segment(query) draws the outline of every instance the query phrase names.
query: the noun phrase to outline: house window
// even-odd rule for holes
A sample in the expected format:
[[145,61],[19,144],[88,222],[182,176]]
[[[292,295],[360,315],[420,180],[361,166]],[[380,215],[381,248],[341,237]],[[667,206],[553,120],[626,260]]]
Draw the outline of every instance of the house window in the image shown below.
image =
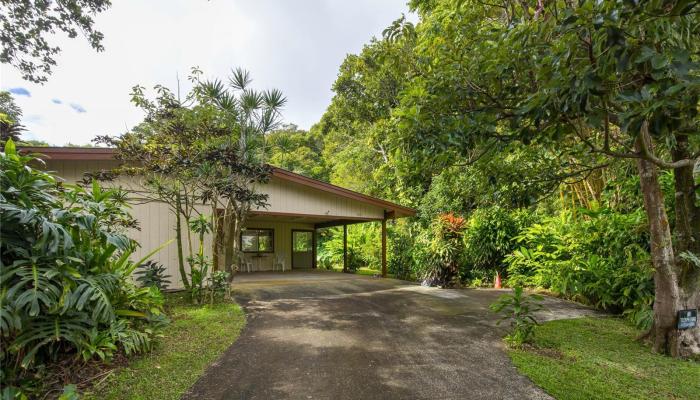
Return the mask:
[[241,234],[241,248],[243,252],[262,253],[270,253],[274,252],[274,229],[246,229]]

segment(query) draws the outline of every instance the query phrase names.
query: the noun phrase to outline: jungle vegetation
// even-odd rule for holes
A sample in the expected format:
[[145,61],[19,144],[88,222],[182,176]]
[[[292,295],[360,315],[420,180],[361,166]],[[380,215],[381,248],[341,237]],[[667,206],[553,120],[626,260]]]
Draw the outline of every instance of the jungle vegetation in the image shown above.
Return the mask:
[[[683,357],[700,352],[700,329],[675,330],[676,311],[700,305],[699,112],[700,80],[700,18],[695,1],[528,2],[432,1],[413,0],[410,4],[421,20],[415,24],[401,16],[359,53],[346,56],[333,87],[334,97],[320,121],[306,133],[293,129],[275,132],[271,156],[278,164],[358,191],[415,207],[420,213],[414,221],[397,221],[391,228],[390,268],[394,275],[438,285],[489,285],[498,272],[508,284],[536,287],[624,315],[645,329],[655,351]],[[373,247],[378,241],[376,227],[365,224],[350,227],[351,254],[370,266],[378,263]],[[337,259],[338,231],[327,234],[319,256],[323,261]]]

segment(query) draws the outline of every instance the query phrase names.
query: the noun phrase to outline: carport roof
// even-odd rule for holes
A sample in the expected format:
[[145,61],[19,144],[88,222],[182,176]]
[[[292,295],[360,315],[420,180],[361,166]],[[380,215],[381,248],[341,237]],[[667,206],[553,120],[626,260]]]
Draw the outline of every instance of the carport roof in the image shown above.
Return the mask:
[[[322,181],[304,176],[272,165],[272,175],[277,178],[337,195],[349,199],[383,208],[389,218],[397,218],[413,216],[416,214],[416,210],[396,203],[370,196]],[[79,161],[83,160],[87,161],[96,160],[115,160],[115,149],[111,148],[54,147],[28,147],[21,147],[21,150],[28,153],[37,153],[45,155],[48,158],[54,160],[70,160]]]

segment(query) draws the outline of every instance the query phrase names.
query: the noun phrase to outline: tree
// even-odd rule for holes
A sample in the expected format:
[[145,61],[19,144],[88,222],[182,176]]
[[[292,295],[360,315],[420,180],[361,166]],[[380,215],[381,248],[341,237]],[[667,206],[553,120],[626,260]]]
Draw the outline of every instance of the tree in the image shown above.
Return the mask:
[[324,138],[323,155],[330,171],[330,181],[361,192],[394,200],[408,185],[403,182],[393,157],[396,144],[393,140],[395,127],[391,123],[391,110],[398,105],[399,95],[414,72],[413,48],[415,43],[415,30],[413,24],[401,17],[385,30],[381,39],[374,39],[364,47],[359,55],[349,55],[343,62],[333,88],[335,96],[319,123],[311,128],[311,133]]
[[212,207],[212,223],[214,237],[212,253],[214,257],[214,267],[219,269],[220,263],[218,259],[219,249],[224,249],[224,268],[229,274],[229,281],[233,279],[235,270],[234,266],[240,256],[240,245],[239,238],[251,209],[266,206],[267,195],[257,193],[255,185],[267,182],[271,172],[269,166],[265,164],[268,152],[265,136],[280,125],[281,111],[287,100],[278,89],[257,91],[250,88],[252,80],[248,71],[238,68],[232,70],[227,87],[221,80],[206,80],[201,78],[202,72],[194,68],[192,80],[195,84],[193,91],[198,102],[204,106],[212,107],[219,112],[225,122],[223,128],[229,133],[215,140],[208,141],[204,147],[198,172],[198,188],[202,199]]
[[[590,160],[584,164],[576,162],[570,173],[582,175],[619,158],[635,161],[651,235],[651,251],[655,272],[654,324],[650,334],[656,351],[683,357],[700,352],[700,329],[675,330],[676,311],[700,305],[700,269],[692,263],[700,249],[700,216],[693,168],[697,170],[700,84],[697,2],[682,1],[633,3],[621,1],[605,2],[539,2],[533,7],[522,1],[507,1],[500,5],[489,5],[476,1],[463,1],[456,6],[447,2],[421,8],[426,21],[419,35],[419,59],[425,60],[420,76],[411,82],[398,113],[407,146],[416,145],[428,152],[465,152],[486,149],[494,143],[516,141],[576,160]],[[659,182],[658,169],[672,170],[675,181],[675,219],[670,224]]]
[[176,218],[175,228],[180,273],[184,286],[189,288],[184,255],[185,239],[190,255],[194,254],[190,229],[183,235],[182,224],[203,213],[203,205],[211,209],[210,218],[212,233],[212,264],[215,271],[221,267],[220,253],[224,254],[223,265],[232,280],[238,255],[239,237],[251,209],[265,206],[267,196],[256,192],[256,185],[267,181],[271,170],[263,162],[266,156],[265,135],[279,125],[280,111],[286,100],[278,90],[259,92],[252,90],[250,74],[243,69],[233,70],[228,88],[221,80],[203,80],[201,71],[194,68],[190,77],[194,87],[182,100],[164,86],[156,86],[157,97],[153,100],[146,97],[144,88],[137,86],[132,91],[132,102],[147,112],[144,122],[117,138],[101,137],[97,141],[117,147],[117,158],[124,162],[123,166],[110,172],[120,174],[131,174],[143,177],[143,185],[149,189],[150,200],[163,202],[168,205]]
[[0,62],[12,65],[23,74],[23,79],[37,83],[46,82],[56,63],[54,57],[62,50],[57,46],[51,46],[48,36],[59,30],[71,38],[75,38],[79,31],[86,37],[92,48],[99,52],[104,49],[102,45],[103,34],[93,28],[94,16],[108,9],[111,5],[110,0],[65,0],[53,1],[31,0],[0,0],[0,41],[2,48],[0,55]]
[[113,179],[119,175],[142,177],[141,184],[148,189],[144,194],[148,201],[158,201],[167,204],[176,219],[174,228],[175,232],[180,277],[185,287],[189,288],[184,252],[185,246],[193,254],[192,240],[189,229],[185,229],[183,236],[183,225],[199,212],[196,207],[197,195],[194,189],[196,158],[202,143],[211,138],[231,134],[222,124],[221,115],[212,108],[194,104],[193,93],[188,94],[185,99],[180,99],[170,90],[162,86],[156,86],[157,97],[149,100],[143,87],[137,86],[132,89],[132,102],[147,113],[144,121],[129,131],[115,138],[108,136],[100,136],[94,141],[116,147],[117,152],[115,157],[123,163],[120,167],[101,175],[101,179]]
[[4,144],[9,138],[16,142],[19,141],[20,134],[25,129],[19,122],[22,116],[22,110],[14,101],[14,99],[10,92],[6,91],[0,91],[0,144]]
[[323,137],[314,132],[300,130],[294,125],[286,125],[279,129],[274,131],[267,135],[267,151],[269,155],[267,159],[270,164],[313,178],[325,181],[329,181],[329,171],[324,159],[320,155],[323,151],[324,142]]

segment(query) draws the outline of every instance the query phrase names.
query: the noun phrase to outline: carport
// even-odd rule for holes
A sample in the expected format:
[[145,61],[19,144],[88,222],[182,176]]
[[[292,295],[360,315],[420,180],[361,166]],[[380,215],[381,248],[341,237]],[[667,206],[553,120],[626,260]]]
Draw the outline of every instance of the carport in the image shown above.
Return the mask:
[[245,262],[251,264],[250,271],[269,271],[308,268],[316,268],[316,258],[317,236],[319,229],[343,226],[343,270],[348,271],[347,231],[349,225],[376,221],[381,223],[381,264],[382,276],[386,277],[387,272],[386,257],[387,242],[386,235],[386,226],[388,220],[415,215],[415,210],[395,203],[369,196],[285,170],[274,167],[270,182],[257,188],[260,192],[268,195],[268,208],[254,210],[241,237],[241,248],[244,252]]

